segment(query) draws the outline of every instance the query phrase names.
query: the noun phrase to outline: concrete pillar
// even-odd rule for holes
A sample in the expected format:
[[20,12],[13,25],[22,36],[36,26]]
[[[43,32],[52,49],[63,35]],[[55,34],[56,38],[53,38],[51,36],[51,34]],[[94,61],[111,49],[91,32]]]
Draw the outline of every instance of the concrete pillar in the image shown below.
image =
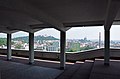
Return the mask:
[[110,53],[110,30],[105,30],[104,34],[105,32],[105,39],[104,46],[105,46],[104,49],[105,47],[104,52],[104,65],[109,65]]
[[65,60],[66,62],[65,52],[66,48],[65,50],[66,46],[66,32],[61,31],[60,34],[60,69],[65,69]]
[[33,64],[34,62],[34,33],[29,33],[29,64]]
[[11,60],[11,52],[12,54],[11,45],[11,34],[7,34],[7,60]]

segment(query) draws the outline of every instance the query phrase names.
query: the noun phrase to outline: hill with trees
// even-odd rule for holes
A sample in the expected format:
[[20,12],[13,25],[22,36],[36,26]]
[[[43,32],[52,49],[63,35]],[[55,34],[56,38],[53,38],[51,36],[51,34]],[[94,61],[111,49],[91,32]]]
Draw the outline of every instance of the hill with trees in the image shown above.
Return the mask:
[[[34,37],[34,41],[42,40],[40,41],[47,40],[59,40],[59,39],[52,36],[48,36],[38,35],[40,36],[36,36]],[[22,41],[28,43],[29,41],[29,36],[26,36],[22,37],[18,37],[11,39],[14,41],[19,41],[17,40]]]

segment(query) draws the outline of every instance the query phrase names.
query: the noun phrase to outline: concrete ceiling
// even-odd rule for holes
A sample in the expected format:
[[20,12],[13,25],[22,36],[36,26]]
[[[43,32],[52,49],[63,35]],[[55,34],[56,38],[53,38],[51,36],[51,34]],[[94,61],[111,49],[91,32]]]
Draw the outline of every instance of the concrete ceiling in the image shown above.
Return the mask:
[[119,8],[120,2],[119,0],[0,0],[0,32],[11,33],[18,31],[18,30],[23,31],[29,32],[33,32],[46,28],[55,28],[61,31],[65,31],[69,29],[71,27],[91,26],[99,26],[104,25],[106,29],[110,29],[112,23],[115,24],[119,25],[120,23],[120,12]]

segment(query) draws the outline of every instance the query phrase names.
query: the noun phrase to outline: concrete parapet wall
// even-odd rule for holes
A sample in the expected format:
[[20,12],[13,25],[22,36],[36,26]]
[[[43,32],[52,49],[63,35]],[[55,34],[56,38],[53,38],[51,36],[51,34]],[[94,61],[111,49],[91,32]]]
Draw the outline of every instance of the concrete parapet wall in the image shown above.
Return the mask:
[[[80,52],[74,53],[67,52],[66,55],[66,59],[72,61],[82,60],[89,59],[97,57],[103,57],[104,55],[104,48],[100,48],[102,49],[97,49]],[[39,58],[52,59],[59,60],[60,57],[60,53],[56,52],[47,52],[35,51],[35,58]],[[27,50],[12,50],[12,55],[20,56],[29,57],[29,51]],[[120,57],[120,49],[111,49],[110,52],[111,57]],[[7,50],[5,49],[0,49],[0,54],[6,54],[7,52]]]

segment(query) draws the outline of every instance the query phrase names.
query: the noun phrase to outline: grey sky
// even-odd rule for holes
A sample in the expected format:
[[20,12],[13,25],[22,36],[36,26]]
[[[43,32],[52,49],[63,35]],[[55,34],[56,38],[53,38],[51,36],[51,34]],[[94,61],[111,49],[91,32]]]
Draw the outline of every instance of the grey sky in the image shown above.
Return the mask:
[[[67,39],[81,39],[85,37],[87,37],[87,39],[98,39],[99,32],[101,32],[101,37],[102,41],[104,38],[104,27],[102,26],[98,27],[79,27],[71,28],[71,29],[67,31],[67,37],[66,35]],[[37,32],[35,32],[35,36],[40,35],[45,35],[49,36],[49,35],[53,36],[57,38],[60,38],[60,32],[58,30],[51,28],[53,29],[44,29]],[[112,25],[111,32],[111,40],[120,40],[120,35],[119,37],[120,31],[120,26],[114,25],[113,27]],[[20,31],[20,32],[13,33],[12,36],[13,37],[28,36],[28,33]],[[0,37],[6,37],[6,34],[2,33],[0,33]]]
[[[99,32],[101,32],[102,36],[103,36],[103,32],[104,28],[102,27],[80,27],[78,28],[73,28],[67,31],[67,36],[68,40],[70,38],[76,39],[80,39],[86,37],[88,38],[86,39],[98,39]],[[102,38],[103,38],[104,37],[102,37]]]

